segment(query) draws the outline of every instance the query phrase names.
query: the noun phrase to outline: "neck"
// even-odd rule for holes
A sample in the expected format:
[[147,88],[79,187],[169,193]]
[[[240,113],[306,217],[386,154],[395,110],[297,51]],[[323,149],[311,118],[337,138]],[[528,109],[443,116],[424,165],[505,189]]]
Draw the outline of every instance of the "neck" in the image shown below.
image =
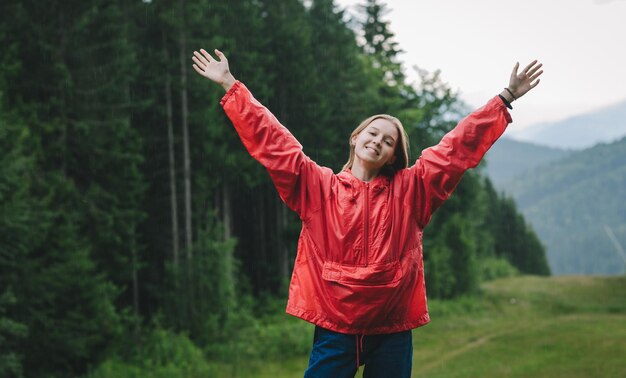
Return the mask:
[[355,160],[351,169],[352,175],[362,181],[366,182],[370,182],[378,176],[380,169],[371,169],[365,166],[356,159]]

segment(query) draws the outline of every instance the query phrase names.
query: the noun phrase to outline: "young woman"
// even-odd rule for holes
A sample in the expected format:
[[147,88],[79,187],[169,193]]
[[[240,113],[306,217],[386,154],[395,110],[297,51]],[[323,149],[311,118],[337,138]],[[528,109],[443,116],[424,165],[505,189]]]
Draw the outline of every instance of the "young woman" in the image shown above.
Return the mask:
[[220,102],[249,153],[267,169],[283,201],[300,216],[302,226],[286,312],[315,324],[314,343],[305,377],[354,377],[359,365],[365,365],[364,377],[410,377],[412,363],[412,347],[411,330],[429,322],[426,300],[422,253],[422,234],[434,211],[450,196],[466,170],[475,166],[512,120],[507,109],[513,101],[522,96],[538,84],[542,65],[534,61],[518,73],[519,63],[514,66],[507,88],[464,119],[435,146],[424,150],[413,166],[408,167],[408,139],[400,120],[383,114],[367,118],[354,130],[349,139],[350,153],[348,161],[340,173],[335,174],[328,168],[319,166],[303,153],[301,145],[285,127],[230,73],[227,58],[215,49],[217,59],[202,49],[194,52],[193,67],[201,75],[222,86],[227,91]]

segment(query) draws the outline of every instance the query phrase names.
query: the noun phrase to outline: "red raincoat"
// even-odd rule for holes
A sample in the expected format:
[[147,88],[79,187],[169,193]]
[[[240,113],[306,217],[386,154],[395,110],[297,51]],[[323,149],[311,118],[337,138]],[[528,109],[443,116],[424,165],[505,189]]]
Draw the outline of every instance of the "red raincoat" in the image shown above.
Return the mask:
[[267,169],[283,201],[300,216],[302,227],[295,264],[290,286],[286,312],[327,329],[348,334],[377,334],[398,332],[415,328],[429,322],[424,279],[422,251],[422,232],[434,212],[451,194],[466,170],[477,165],[485,153],[504,131],[511,118],[502,100],[496,96],[485,105],[465,118],[435,146],[425,150],[413,166],[399,171],[391,178],[380,175],[370,182],[364,182],[354,177],[349,170],[334,174],[331,169],[319,166],[304,154],[298,141],[265,107],[258,102],[241,82],[236,82],[220,102],[249,153]]

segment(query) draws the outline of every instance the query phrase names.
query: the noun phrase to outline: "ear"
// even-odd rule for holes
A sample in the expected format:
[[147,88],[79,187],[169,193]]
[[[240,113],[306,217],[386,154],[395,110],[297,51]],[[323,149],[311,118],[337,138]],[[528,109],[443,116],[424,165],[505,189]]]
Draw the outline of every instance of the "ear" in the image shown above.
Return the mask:
[[356,135],[352,137],[350,143],[350,145],[354,147],[356,144],[357,135]]

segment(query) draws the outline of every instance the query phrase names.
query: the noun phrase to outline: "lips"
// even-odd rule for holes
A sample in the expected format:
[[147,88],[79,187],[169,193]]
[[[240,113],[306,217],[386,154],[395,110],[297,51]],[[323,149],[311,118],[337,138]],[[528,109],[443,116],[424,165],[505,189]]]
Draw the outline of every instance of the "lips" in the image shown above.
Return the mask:
[[381,154],[380,153],[380,151],[375,148],[370,146],[366,146],[366,149],[368,149],[372,151],[377,155]]

